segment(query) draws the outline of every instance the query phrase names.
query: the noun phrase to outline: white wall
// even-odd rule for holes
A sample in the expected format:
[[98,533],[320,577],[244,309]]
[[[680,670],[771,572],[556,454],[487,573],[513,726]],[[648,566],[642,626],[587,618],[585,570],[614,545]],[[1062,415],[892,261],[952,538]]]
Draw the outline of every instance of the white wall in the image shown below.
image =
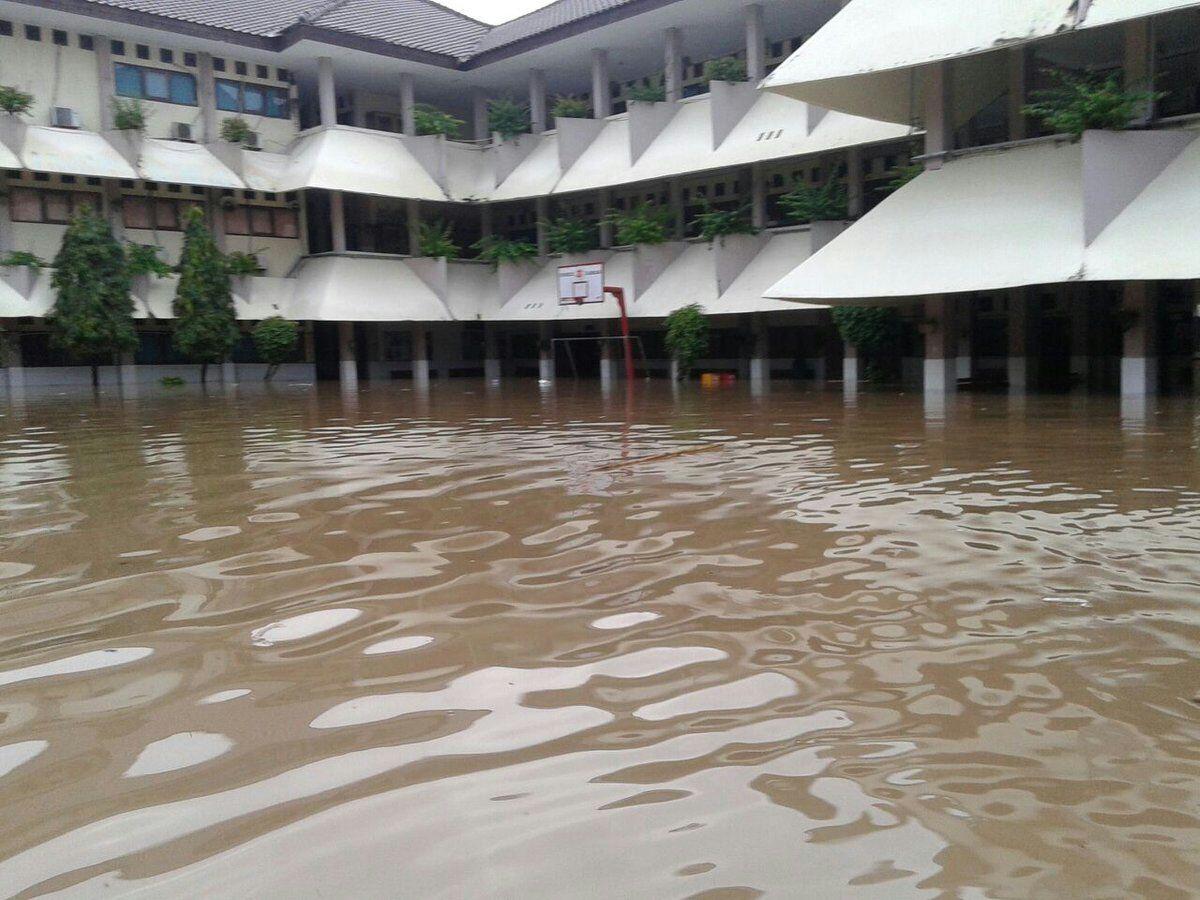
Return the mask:
[[50,124],[49,111],[52,106],[72,107],[80,114],[85,130],[99,131],[101,126],[99,99],[97,53],[79,49],[78,33],[68,31],[68,46],[53,45],[51,29],[42,25],[40,42],[28,41],[24,35],[24,23],[13,20],[13,36],[0,37],[0,83],[34,94],[35,104],[26,120],[35,124]]

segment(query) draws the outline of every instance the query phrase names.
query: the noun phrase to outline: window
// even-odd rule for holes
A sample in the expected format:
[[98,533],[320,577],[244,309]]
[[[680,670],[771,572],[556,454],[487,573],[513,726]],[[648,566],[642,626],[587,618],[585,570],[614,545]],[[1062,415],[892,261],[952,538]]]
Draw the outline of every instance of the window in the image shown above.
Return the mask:
[[277,70],[277,80],[281,82],[289,82],[291,77],[289,70],[281,68]]
[[197,54],[192,52],[185,52],[183,58],[183,64],[187,67],[194,68],[198,65]]
[[256,77],[264,80],[269,78],[269,70],[267,66],[263,65],[256,65]]
[[68,46],[69,40],[67,32],[62,30],[56,29],[52,31],[52,42],[58,46]]
[[146,45],[137,44],[136,47],[136,52],[137,58],[144,60],[150,60],[150,48]]
[[79,49],[86,51],[94,51],[94,37],[89,35],[79,35],[78,42],[79,40]]
[[226,61],[222,58],[213,58],[212,62],[214,71],[223,72],[226,70]]
[[247,64],[243,62],[235,62],[235,73],[239,75],[245,75],[248,73]]
[[40,27],[31,25],[26,25],[24,29],[25,38],[31,41],[41,41],[41,31]]
[[159,54],[159,62],[166,64],[174,64],[174,54],[172,50],[166,49],[160,49]]
[[85,207],[99,210],[102,204],[99,193],[55,191],[13,187],[10,192],[10,212],[12,221],[30,223],[66,224]]
[[221,79],[217,79],[215,84],[216,92],[216,102],[218,110],[284,119],[290,118],[290,104],[287,90],[282,88],[255,85]]
[[5,20],[0,20],[0,36],[12,36],[13,32],[13,27],[11,21]]
[[121,96],[193,106],[197,105],[197,93],[195,77],[191,74],[171,72],[124,64],[115,64],[115,73],[116,93]]
[[125,52],[125,46],[123,41],[113,40],[110,44],[110,49],[113,56],[124,56]]
[[185,210],[200,205],[191,201],[157,197],[125,196],[122,202],[122,213],[125,227],[131,229],[167,231],[181,231]]
[[288,208],[258,207],[251,206],[237,206],[224,211],[225,232],[229,235],[249,235],[280,238],[296,238],[299,234],[298,219],[296,210]]

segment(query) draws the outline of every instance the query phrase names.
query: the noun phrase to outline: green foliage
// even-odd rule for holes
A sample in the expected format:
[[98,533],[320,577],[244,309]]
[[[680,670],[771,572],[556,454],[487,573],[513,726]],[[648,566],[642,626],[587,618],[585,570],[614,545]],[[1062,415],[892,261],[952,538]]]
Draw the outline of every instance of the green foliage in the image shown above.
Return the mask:
[[702,358],[708,347],[709,326],[701,305],[691,304],[675,311],[666,318],[665,346],[678,365],[679,377],[685,379],[698,359]]
[[205,224],[203,211],[193,207],[187,214],[184,243],[179,266],[180,277],[173,304],[175,323],[174,344],[183,356],[201,365],[201,381],[205,380],[208,364],[223,362],[238,341],[239,334],[231,291],[228,261],[220,252]]
[[250,251],[236,251],[224,255],[224,265],[229,276],[236,277],[255,276],[261,274],[263,268],[256,252]]
[[747,82],[747,73],[745,64],[740,60],[734,57],[723,57],[716,59],[710,60],[704,64],[704,78],[706,82],[718,81],[729,82]]
[[171,267],[159,256],[160,248],[156,246],[132,243],[127,243],[125,249],[127,271],[131,278],[144,275],[153,275],[160,278],[165,277],[171,273]]
[[611,210],[605,219],[615,227],[615,241],[618,246],[645,245],[656,245],[664,243],[668,240],[673,223],[671,209],[642,203],[628,211]]
[[291,359],[297,346],[299,337],[299,328],[297,322],[277,317],[270,317],[259,322],[255,327],[252,334],[253,340],[258,356],[268,366],[264,380],[270,380],[281,365]]
[[791,191],[779,198],[779,204],[788,218],[794,222],[801,223],[821,221],[836,221],[848,218],[848,197],[845,187],[833,179],[819,187],[814,187],[798,180]]
[[113,126],[116,130],[125,131],[145,131],[147,120],[147,113],[145,105],[140,99],[134,98],[125,100],[113,98],[111,102],[113,115]]
[[24,92],[14,87],[0,85],[0,110],[10,115],[21,115],[29,111],[35,101],[32,94]]
[[541,223],[546,232],[550,253],[563,254],[579,253],[592,249],[595,245],[593,229],[589,224],[575,219],[559,218]]
[[160,384],[165,387],[182,387],[186,383],[184,379],[178,376],[165,376],[160,379]]
[[639,84],[629,89],[627,96],[628,100],[634,102],[664,102],[666,99],[665,87],[660,83],[654,83],[650,85]]
[[24,251],[13,251],[0,258],[0,268],[14,268],[23,267],[33,269],[40,269],[46,265],[45,261],[36,255],[32,253]]
[[472,249],[476,250],[480,259],[491,263],[493,268],[498,268],[501,263],[514,263],[534,259],[538,254],[538,248],[533,244],[527,242],[515,241],[489,235],[472,245]]
[[488,119],[490,131],[499,133],[502,139],[508,139],[519,135],[528,132],[530,127],[530,112],[528,106],[508,99],[500,99],[488,101]]
[[440,221],[420,223],[418,240],[419,246],[419,255],[423,257],[453,259],[457,259],[461,249],[453,240],[453,225]]
[[889,193],[893,193],[901,189],[914,180],[925,171],[924,166],[920,163],[912,163],[908,165],[898,167],[889,173],[893,176],[891,181],[888,182],[887,189]]
[[449,138],[457,138],[466,122],[429,104],[417,104],[414,109],[414,124],[418,135],[443,135]]
[[551,112],[555,119],[564,118],[588,118],[591,112],[591,108],[588,101],[571,97],[559,96],[556,100]]
[[231,143],[240,144],[247,140],[252,131],[248,122],[240,116],[233,116],[223,120],[220,127],[220,136],[222,140]]
[[712,207],[705,201],[704,211],[697,215],[692,224],[699,227],[700,236],[710,243],[723,236],[743,234],[756,235],[758,231],[751,222],[749,206],[731,210],[719,210]]
[[[83,208],[68,226],[54,263],[55,269],[52,280],[55,296],[54,304],[46,317],[53,342],[64,350],[81,357],[107,357],[134,349],[138,342],[133,319],[134,308],[124,250],[114,237],[109,223],[89,208]],[[98,370],[93,364],[93,384],[97,384]]]
[[1054,88],[1034,92],[1031,96],[1034,102],[1022,108],[1024,114],[1041,120],[1056,133],[1069,134],[1079,139],[1086,130],[1124,130],[1144,106],[1166,96],[1163,92],[1133,91],[1124,88],[1120,74],[1114,73],[1104,77],[1089,72],[1079,75],[1056,69],[1046,69],[1046,73],[1058,83]]

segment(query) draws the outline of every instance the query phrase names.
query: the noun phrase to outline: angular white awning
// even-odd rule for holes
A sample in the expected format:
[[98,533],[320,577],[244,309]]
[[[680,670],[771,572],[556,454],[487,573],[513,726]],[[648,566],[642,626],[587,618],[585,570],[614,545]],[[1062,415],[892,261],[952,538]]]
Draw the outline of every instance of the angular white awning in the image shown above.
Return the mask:
[[214,155],[202,145],[168,140],[147,138],[141,143],[137,166],[142,177],[150,181],[236,190],[245,187],[241,179]]
[[2,278],[0,278],[0,319],[7,318],[39,317],[44,315],[47,307],[40,303],[36,302],[36,295],[32,298],[27,298],[12,287]]
[[120,153],[100,134],[89,132],[38,126],[26,126],[19,154],[23,166],[31,171],[92,177],[137,180],[139,175]]
[[1083,151],[1081,144],[1041,144],[1012,151],[986,153],[947,162],[941,170],[926,172],[887,200],[767,291],[767,296],[783,299],[822,301],[870,300],[1001,289],[1074,280],[1082,276],[1084,257]]
[[495,171],[494,160],[490,153],[482,148],[454,142],[443,143],[447,192],[451,200],[458,202],[477,202],[489,199],[495,187]]
[[281,186],[289,164],[289,157],[283,154],[256,151],[242,150],[240,174],[247,189],[269,193],[285,193]]
[[13,170],[22,168],[21,162],[15,152],[6,146],[7,145],[0,140],[0,169],[9,169]]
[[407,148],[400,136],[360,129],[338,127],[318,130],[302,136],[291,149],[289,165],[279,180],[279,192],[313,188],[387,197],[445,202],[448,198],[422,165]]
[[599,134],[568,170],[561,177],[554,192],[561,194],[600,189],[626,183],[634,180],[629,173],[632,167],[630,150],[629,121],[625,115],[608,119]]
[[557,134],[545,133],[536,147],[501,183],[490,192],[490,199],[494,202],[528,199],[547,196],[552,192],[562,175]]
[[445,305],[435,292],[403,260],[365,256],[326,256],[306,259],[301,265],[296,281],[290,317],[300,320],[377,322],[418,322],[449,321],[451,317]]
[[733,314],[790,311],[809,308],[817,310],[823,306],[768,299],[767,295],[772,286],[811,256],[812,234],[807,229],[772,234],[763,248],[736,278],[721,296],[711,312],[721,314]]

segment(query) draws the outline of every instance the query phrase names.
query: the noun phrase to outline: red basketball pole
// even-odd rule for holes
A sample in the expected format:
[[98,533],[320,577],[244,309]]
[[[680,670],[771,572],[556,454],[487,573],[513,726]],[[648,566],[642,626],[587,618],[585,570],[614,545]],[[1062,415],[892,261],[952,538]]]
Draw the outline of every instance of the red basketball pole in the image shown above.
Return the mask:
[[623,288],[606,286],[604,289],[605,293],[613,295],[616,299],[619,307],[624,350],[626,376],[628,384],[632,385],[635,378],[635,372],[629,324],[625,300],[625,293]]

